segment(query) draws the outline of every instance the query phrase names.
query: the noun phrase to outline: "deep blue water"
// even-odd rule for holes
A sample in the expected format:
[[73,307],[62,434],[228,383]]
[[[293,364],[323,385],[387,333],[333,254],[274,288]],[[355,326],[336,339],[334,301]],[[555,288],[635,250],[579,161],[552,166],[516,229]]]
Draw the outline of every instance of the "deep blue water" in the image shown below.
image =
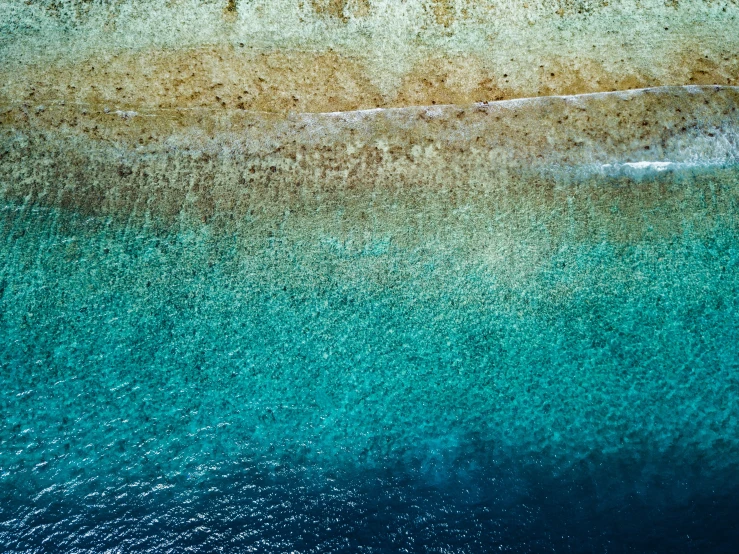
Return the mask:
[[651,468],[647,461],[595,461],[556,475],[535,459],[506,464],[487,459],[485,468],[475,467],[474,460],[445,469],[423,467],[423,463],[370,469],[357,468],[340,472],[314,472],[299,463],[279,465],[244,460],[214,463],[205,478],[164,479],[153,473],[105,487],[86,481],[70,492],[51,491],[31,499],[4,486],[3,529],[5,551],[67,551],[74,552],[137,551],[384,552],[732,552],[737,543],[736,512],[736,488],[713,488],[723,481],[702,481],[699,467],[677,467],[675,458],[666,457]]

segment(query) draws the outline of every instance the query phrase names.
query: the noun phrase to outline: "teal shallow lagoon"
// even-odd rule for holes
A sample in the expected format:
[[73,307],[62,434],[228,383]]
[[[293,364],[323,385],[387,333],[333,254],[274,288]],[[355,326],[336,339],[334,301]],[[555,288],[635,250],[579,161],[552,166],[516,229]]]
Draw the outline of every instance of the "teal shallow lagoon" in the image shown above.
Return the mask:
[[[0,458],[1,536],[7,551],[46,551],[55,543],[64,551],[357,551],[474,552],[500,546],[511,551],[657,551],[723,549],[737,536],[731,523],[739,452],[739,390],[736,165],[726,164],[655,171],[627,168],[619,175],[583,176],[558,167],[555,184],[539,184],[535,195],[562,194],[572,207],[557,214],[516,191],[483,201],[438,192],[420,208],[413,195],[378,193],[370,218],[361,218],[350,201],[327,194],[328,215],[319,220],[294,203],[276,226],[251,214],[223,230],[217,221],[163,221],[155,215],[123,217],[9,199],[3,206],[1,296],[2,429]],[[624,211],[635,203],[644,207],[636,230]],[[614,192],[612,205],[589,199],[591,190]]]

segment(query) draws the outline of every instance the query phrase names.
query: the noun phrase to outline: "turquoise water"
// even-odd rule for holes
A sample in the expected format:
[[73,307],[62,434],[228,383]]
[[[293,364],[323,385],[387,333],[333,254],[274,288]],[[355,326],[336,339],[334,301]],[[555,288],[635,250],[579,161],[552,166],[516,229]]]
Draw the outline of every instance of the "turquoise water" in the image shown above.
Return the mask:
[[[736,521],[739,459],[739,240],[735,206],[728,205],[699,232],[689,225],[633,241],[568,237],[547,240],[532,219],[504,247],[471,254],[458,248],[468,238],[418,231],[414,250],[378,232],[354,243],[328,230],[297,239],[288,217],[278,232],[257,237],[246,222],[225,233],[205,224],[170,224],[92,216],[33,204],[7,203],[2,209],[0,284],[0,417],[0,541],[5,552],[364,551],[371,552],[576,551],[728,551],[739,537]],[[367,237],[368,222],[341,222],[341,236]],[[491,226],[471,239],[495,245],[501,234]],[[684,187],[698,186],[687,169],[674,175]],[[665,215],[644,213],[646,224]]]

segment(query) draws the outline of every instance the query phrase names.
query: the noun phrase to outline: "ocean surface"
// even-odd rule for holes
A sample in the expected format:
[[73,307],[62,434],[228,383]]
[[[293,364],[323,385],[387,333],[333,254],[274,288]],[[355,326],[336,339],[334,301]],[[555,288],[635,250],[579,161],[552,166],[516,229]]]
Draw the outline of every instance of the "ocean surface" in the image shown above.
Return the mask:
[[[0,222],[0,543],[5,553],[58,552],[733,552],[739,542],[739,171],[736,161],[736,91],[725,92],[718,115],[703,114],[710,91],[690,90],[664,101],[709,123],[665,129],[665,140],[601,140],[587,129],[576,132],[600,146],[551,138],[548,159],[505,162],[507,170],[489,169],[470,148],[457,149],[451,135],[473,142],[477,127],[442,128],[436,148],[452,157],[424,161],[416,143],[397,153],[387,124],[371,123],[390,137],[366,164],[361,144],[350,151],[366,188],[354,187],[342,147],[316,155],[211,149],[169,138],[149,149],[67,135],[19,124],[3,135]],[[537,103],[556,120],[558,110],[594,110],[597,97]],[[330,114],[305,132],[333,145],[327,126],[339,116]],[[339,135],[360,127],[377,113],[342,120]],[[379,167],[400,167],[399,172],[372,173]],[[436,170],[408,176],[412,166]],[[229,187],[248,196],[233,201]],[[172,197],[186,199],[170,210]],[[128,126],[131,114],[115,119]]]

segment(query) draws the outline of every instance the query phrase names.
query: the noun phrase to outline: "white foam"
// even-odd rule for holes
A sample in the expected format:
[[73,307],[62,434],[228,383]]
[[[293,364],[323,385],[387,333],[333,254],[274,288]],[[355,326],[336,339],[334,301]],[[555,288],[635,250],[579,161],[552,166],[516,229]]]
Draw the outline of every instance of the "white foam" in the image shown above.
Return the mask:
[[645,172],[647,173],[651,171],[658,172],[662,172],[670,169],[675,170],[682,170],[696,168],[706,168],[717,167],[735,163],[736,158],[731,156],[724,157],[704,158],[697,161],[646,161],[615,163],[597,164],[594,166],[597,170],[604,171],[608,173],[618,173],[622,171],[630,172],[634,170]]
[[620,164],[603,164],[601,167],[605,169],[610,168],[614,168],[627,167],[637,169],[652,169],[658,171],[664,171],[673,166],[683,166],[686,164],[679,164],[674,162],[664,161],[640,161],[638,162],[627,162]]
[[[476,102],[471,105],[477,108],[514,108],[529,104],[545,103],[554,100],[563,100],[569,102],[578,102],[591,98],[604,98],[615,97],[626,100],[645,94],[665,94],[678,92],[683,90],[693,94],[719,90],[739,90],[739,86],[719,85],[680,85],[678,86],[663,86],[634,89],[575,94],[569,95],[551,95]],[[439,104],[435,105],[418,105],[383,108],[375,108],[345,111],[323,112],[304,112],[299,115],[326,116],[345,116],[349,114],[371,114],[392,112],[425,111],[430,117],[443,115],[444,110],[464,108],[470,105],[460,104]]]
[[135,117],[139,115],[138,112],[134,111],[128,111],[116,110],[114,113],[123,119],[129,119]]

